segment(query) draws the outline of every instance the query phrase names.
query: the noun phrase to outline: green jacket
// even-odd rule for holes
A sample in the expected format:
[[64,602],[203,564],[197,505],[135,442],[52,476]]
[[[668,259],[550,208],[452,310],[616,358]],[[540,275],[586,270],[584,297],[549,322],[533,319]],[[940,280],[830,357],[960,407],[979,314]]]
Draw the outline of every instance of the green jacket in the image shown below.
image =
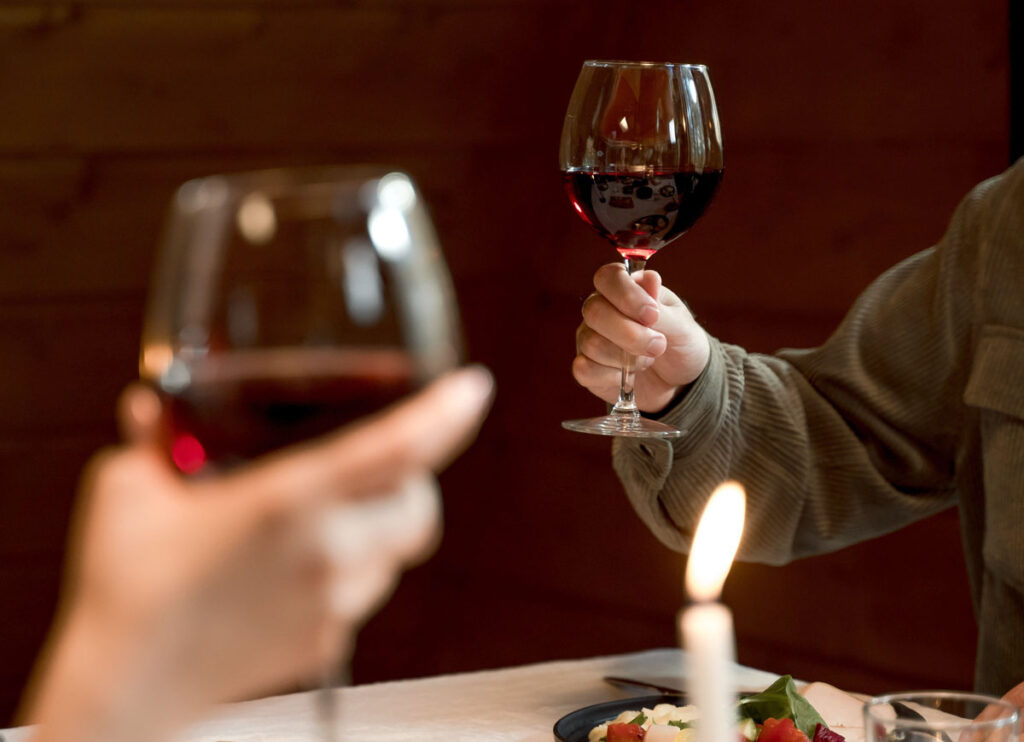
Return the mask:
[[761,355],[712,339],[711,362],[680,402],[661,417],[689,432],[674,444],[617,439],[613,448],[614,465],[635,509],[663,543],[685,552],[708,494],[724,479],[740,480],[748,489],[748,520],[738,558],[775,564],[831,550],[889,532],[956,504],[960,509],[963,543],[979,627],[976,688],[999,695],[1024,679],[1024,163],[1022,159],[1007,172],[976,187],[960,204],[941,243],[886,271],[857,301],[834,335],[820,348]]

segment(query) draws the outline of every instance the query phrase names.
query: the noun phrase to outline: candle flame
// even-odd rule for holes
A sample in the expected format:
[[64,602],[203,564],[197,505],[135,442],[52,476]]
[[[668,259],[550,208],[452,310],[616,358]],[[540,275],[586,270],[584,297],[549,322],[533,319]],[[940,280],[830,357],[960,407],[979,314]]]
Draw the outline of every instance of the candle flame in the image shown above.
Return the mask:
[[692,599],[698,601],[710,601],[718,598],[738,547],[743,528],[745,512],[745,493],[743,487],[736,482],[728,481],[719,486],[708,500],[695,533],[686,570],[686,588]]

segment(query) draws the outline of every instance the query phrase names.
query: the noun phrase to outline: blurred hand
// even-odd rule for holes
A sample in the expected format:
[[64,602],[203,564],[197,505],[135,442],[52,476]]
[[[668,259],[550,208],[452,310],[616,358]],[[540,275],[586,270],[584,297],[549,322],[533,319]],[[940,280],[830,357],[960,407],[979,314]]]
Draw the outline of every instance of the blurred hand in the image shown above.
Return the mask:
[[[956,742],[982,742],[997,739],[1013,742],[1005,732],[999,732],[992,729],[981,729],[974,731],[962,731]],[[1007,710],[1001,706],[989,704],[975,717],[975,721],[982,722],[993,722],[1007,717]],[[1024,682],[1021,682],[1002,696],[1002,700],[1011,704],[1024,712]],[[1024,725],[1015,739],[1024,742]]]
[[136,387],[124,396],[121,416],[130,444],[98,455],[84,474],[60,615],[28,699],[27,721],[43,723],[36,740],[159,740],[215,703],[266,692],[312,677],[347,650],[356,626],[387,596],[402,566],[424,556],[437,540],[439,511],[431,474],[464,448],[481,421],[493,387],[486,371],[468,369],[451,374],[403,403],[308,445],[281,451],[231,473],[189,480],[178,476],[154,442],[160,411],[153,392]]
[[1024,709],[1024,682],[1022,682],[1009,691],[1003,698],[1005,700],[1023,709]]
[[583,320],[576,332],[576,355],[572,368],[575,380],[605,402],[614,403],[618,396],[623,351],[636,355],[635,401],[640,410],[657,413],[666,406],[682,387],[694,381],[706,366],[710,353],[710,345],[706,334],[682,300],[662,284],[659,273],[648,270],[629,276],[621,262],[603,265],[594,276],[595,291],[583,304]]

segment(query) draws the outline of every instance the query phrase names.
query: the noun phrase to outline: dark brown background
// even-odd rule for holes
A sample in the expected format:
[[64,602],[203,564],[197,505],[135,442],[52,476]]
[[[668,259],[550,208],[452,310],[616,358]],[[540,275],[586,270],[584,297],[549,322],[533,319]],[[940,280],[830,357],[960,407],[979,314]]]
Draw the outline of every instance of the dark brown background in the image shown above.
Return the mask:
[[[717,90],[726,145],[727,178],[711,210],[692,232],[656,258],[656,267],[720,337],[759,350],[819,343],[862,287],[885,267],[938,239],[961,194],[1008,163],[1008,0],[819,3],[561,0],[190,0],[3,3],[0,26],[0,726],[11,712],[53,610],[69,510],[79,469],[93,450],[114,440],[113,409],[117,393],[133,376],[147,278],[166,203],[175,185],[191,176],[260,166],[377,161],[403,166],[415,176],[430,200],[461,299],[471,358],[493,368],[500,386],[496,404],[476,446],[444,474],[448,534],[436,559],[408,576],[392,603],[363,631],[354,668],[358,682],[672,645],[683,558],[662,548],[633,516],[608,465],[608,441],[563,432],[558,420],[601,407],[569,378],[574,330],[593,270],[614,257],[570,212],[555,168],[561,117],[580,63],[591,56],[706,62]],[[975,630],[962,574],[954,513],[880,541],[779,569],[740,565],[729,579],[726,597],[735,613],[741,662],[867,691],[914,686],[969,686]],[[882,590],[899,578],[899,596]]]

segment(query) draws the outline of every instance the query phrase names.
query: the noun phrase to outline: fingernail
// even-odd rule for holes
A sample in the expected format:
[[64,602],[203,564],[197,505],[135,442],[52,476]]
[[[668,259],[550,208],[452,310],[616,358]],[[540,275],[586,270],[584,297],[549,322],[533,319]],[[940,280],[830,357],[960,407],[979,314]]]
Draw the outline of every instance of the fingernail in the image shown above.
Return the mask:
[[463,369],[463,382],[466,388],[467,396],[471,398],[475,401],[483,401],[492,396],[494,389],[494,377],[487,368],[482,365],[474,364]]
[[659,315],[658,307],[653,303],[651,304],[645,304],[639,314],[639,318],[642,323],[646,325],[652,325],[657,322]]
[[662,354],[665,350],[667,346],[667,342],[664,336],[660,334],[656,334],[649,342],[645,350],[644,355],[651,357],[656,357]]

